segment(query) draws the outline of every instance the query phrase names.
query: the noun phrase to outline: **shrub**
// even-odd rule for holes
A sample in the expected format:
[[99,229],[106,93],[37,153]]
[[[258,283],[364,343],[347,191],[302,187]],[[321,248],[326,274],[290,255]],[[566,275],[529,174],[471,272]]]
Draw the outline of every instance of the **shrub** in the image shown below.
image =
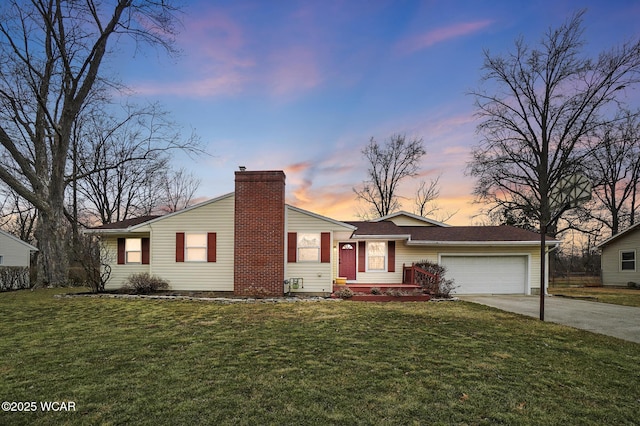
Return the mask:
[[29,271],[29,267],[5,266],[0,266],[0,291],[6,291],[30,288]]
[[630,288],[634,289],[635,288],[640,288],[640,284],[639,284],[635,282],[630,281],[627,283],[627,287]]
[[388,288],[385,292],[386,295],[389,296],[395,297],[399,297],[404,296],[409,294],[397,288]]
[[343,299],[347,299],[353,297],[354,295],[354,293],[350,288],[346,287],[345,288],[340,290],[336,292],[335,293],[336,296]]
[[157,276],[153,276],[146,272],[144,273],[139,273],[130,275],[127,280],[123,288],[126,291],[136,294],[147,294],[161,290],[165,290],[169,288],[169,282]]
[[111,255],[104,245],[95,236],[87,235],[80,235],[75,244],[72,245],[72,265],[69,271],[68,277],[70,285],[75,286],[88,286],[93,293],[103,292],[111,274]]
[[419,276],[415,279],[422,288],[424,292],[433,296],[441,298],[451,298],[450,292],[456,288],[454,281],[455,280],[445,279],[446,268],[443,266],[426,260],[422,260],[414,265],[435,276],[435,278],[428,275],[418,274]]
[[382,294],[382,292],[380,288],[378,287],[373,287],[370,289],[370,293],[374,295],[378,295]]
[[274,295],[269,291],[269,290],[261,286],[250,285],[246,290],[246,295],[258,299],[262,299],[267,298]]

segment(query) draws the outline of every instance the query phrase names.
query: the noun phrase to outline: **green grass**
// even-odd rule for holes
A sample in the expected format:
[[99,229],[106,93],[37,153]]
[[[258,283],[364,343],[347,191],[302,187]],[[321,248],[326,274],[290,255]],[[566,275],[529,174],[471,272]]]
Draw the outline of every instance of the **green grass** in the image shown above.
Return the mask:
[[640,410],[640,345],[462,302],[438,303],[365,303],[343,302],[226,305],[201,302],[74,298],[54,298],[52,289],[0,294],[0,398],[4,401],[74,401],[78,411],[67,413],[22,413],[0,412],[0,424],[214,424],[219,425],[302,424],[470,424],[586,424],[636,424]]
[[610,288],[604,287],[548,287],[551,294],[592,301],[629,306],[640,307],[640,290],[636,289]]

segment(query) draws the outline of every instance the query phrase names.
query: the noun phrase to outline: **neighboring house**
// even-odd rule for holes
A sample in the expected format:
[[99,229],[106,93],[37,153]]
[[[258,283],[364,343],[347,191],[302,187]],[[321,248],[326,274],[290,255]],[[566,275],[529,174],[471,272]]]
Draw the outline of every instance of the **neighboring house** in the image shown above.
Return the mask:
[[[447,266],[447,278],[455,278],[458,294],[498,293],[531,294],[540,290],[540,257],[539,234],[507,226],[487,227],[454,227],[405,212],[401,212],[371,221],[338,221],[284,203],[285,174],[281,171],[240,171],[235,173],[236,187],[234,192],[164,216],[153,216],[106,225],[86,231],[101,236],[107,253],[111,258],[111,277],[106,289],[120,288],[131,273],[146,272],[166,278],[174,290],[201,291],[226,291],[241,295],[255,294],[282,295],[285,289],[308,294],[330,294],[337,277],[345,277],[348,284],[398,284],[403,282],[403,266],[426,259]],[[558,245],[560,241],[550,240],[548,246]]]
[[7,266],[30,267],[31,252],[39,251],[37,248],[4,231],[0,230],[0,266]]
[[640,223],[639,223],[615,235],[606,240],[597,246],[602,251],[601,258],[601,268],[602,282],[603,286],[627,286],[630,281],[640,285],[640,266],[638,263],[638,257],[640,253]]

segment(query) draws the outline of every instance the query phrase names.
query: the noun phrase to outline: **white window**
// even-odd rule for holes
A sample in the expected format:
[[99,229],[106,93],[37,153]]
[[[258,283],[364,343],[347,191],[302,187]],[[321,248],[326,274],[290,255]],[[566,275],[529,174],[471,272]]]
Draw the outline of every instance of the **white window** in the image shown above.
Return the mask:
[[385,263],[386,265],[386,250],[387,244],[384,242],[367,242],[367,247],[366,251],[367,255],[367,270],[372,271],[386,271]]
[[206,232],[201,234],[186,234],[185,239],[185,261],[190,262],[207,262],[207,236]]
[[298,233],[297,238],[297,260],[300,262],[319,262],[320,260],[321,238],[320,233]]
[[136,264],[142,263],[142,238],[127,238],[125,241],[125,255],[126,263],[129,264],[131,263]]
[[636,254],[635,250],[629,250],[627,251],[621,251],[620,253],[621,267],[621,271],[636,271]]

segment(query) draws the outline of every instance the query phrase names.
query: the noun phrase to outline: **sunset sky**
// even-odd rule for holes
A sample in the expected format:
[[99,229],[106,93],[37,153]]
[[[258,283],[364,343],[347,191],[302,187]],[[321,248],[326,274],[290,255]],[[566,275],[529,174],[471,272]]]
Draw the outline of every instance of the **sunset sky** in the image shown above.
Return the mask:
[[[183,54],[173,59],[158,52],[138,52],[134,58],[124,55],[114,66],[122,81],[134,91],[137,102],[160,102],[189,134],[193,128],[211,155],[192,160],[178,156],[175,164],[189,167],[202,181],[197,195],[201,200],[233,191],[234,172],[242,165],[249,170],[284,170],[287,176],[287,203],[340,220],[355,219],[359,210],[352,188],[366,179],[366,166],[360,152],[371,137],[383,142],[396,132],[424,139],[427,154],[421,165],[421,177],[403,184],[401,194],[411,196],[419,180],[441,176],[439,205],[443,213],[459,211],[448,223],[455,225],[470,225],[481,206],[471,204],[474,180],[463,173],[472,146],[478,142],[472,97],[466,93],[479,87],[484,48],[495,54],[513,51],[514,40],[520,36],[535,46],[549,27],[557,27],[579,9],[587,8],[584,24],[587,53],[593,54],[640,36],[640,2],[616,0],[592,1],[472,1],[358,1],[354,0],[292,1],[200,1],[188,1],[177,43]],[[414,203],[408,200],[402,208],[412,212]]]

